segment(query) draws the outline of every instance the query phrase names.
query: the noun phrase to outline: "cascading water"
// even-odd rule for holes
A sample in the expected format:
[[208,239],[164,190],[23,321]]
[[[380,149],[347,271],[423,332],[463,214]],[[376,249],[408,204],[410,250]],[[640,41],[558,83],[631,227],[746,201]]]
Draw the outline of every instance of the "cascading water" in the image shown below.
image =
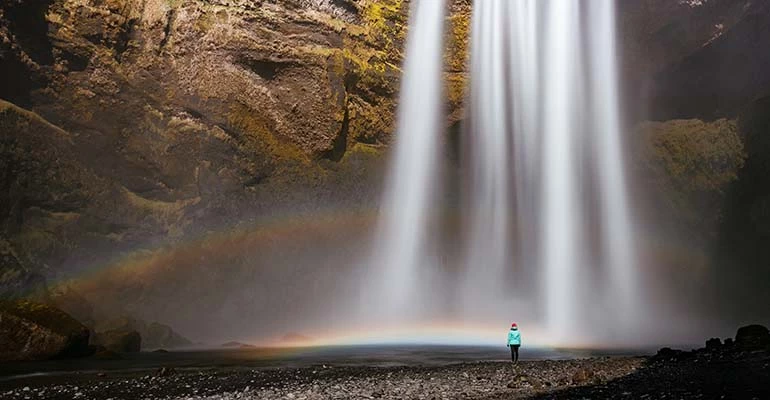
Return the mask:
[[[473,11],[467,133],[462,155],[467,158],[465,205],[463,274],[459,276],[459,291],[450,293],[462,314],[452,316],[465,321],[501,323],[513,318],[543,323],[552,343],[574,343],[577,337],[597,339],[609,327],[628,327],[638,307],[632,229],[624,174],[617,66],[614,0],[475,0]],[[442,94],[442,42],[445,1],[420,0],[413,2],[399,110],[398,128],[394,158],[386,185],[371,263],[378,273],[366,312],[392,323],[408,323],[429,315],[420,313],[420,306],[444,301],[429,289],[430,249],[434,245],[432,227],[439,179]]]
[[637,267],[635,250],[632,244],[632,233],[625,175],[625,168],[620,140],[621,125],[620,121],[617,61],[617,48],[615,26],[615,5],[612,0],[590,2],[590,12],[595,18],[591,31],[591,50],[595,63],[592,69],[593,116],[595,139],[595,152],[598,156],[601,187],[602,221],[604,228],[604,261],[610,276],[610,285],[613,289],[609,296],[608,302],[615,305],[613,314],[617,315],[621,326],[632,329],[639,316],[640,310],[637,297],[640,278],[636,273]]
[[469,229],[468,240],[467,268],[462,280],[462,305],[466,319],[484,319],[486,310],[494,310],[487,305],[498,303],[503,293],[500,282],[509,264],[509,185],[510,155],[508,150],[510,139],[507,134],[506,91],[502,82],[506,81],[503,36],[498,34],[506,29],[505,21],[496,17],[504,11],[506,0],[489,0],[486,7],[473,14],[472,29],[474,33],[472,39],[472,48],[484,48],[471,62],[471,76],[484,77],[472,82],[470,97],[470,127],[474,134],[469,138],[467,146],[475,163],[469,164],[468,205],[470,216],[468,220]]
[[414,314],[418,297],[426,288],[418,285],[421,264],[425,264],[429,245],[428,228],[434,210],[433,203],[434,193],[437,189],[440,133],[442,129],[443,42],[445,11],[445,0],[421,0],[412,4],[398,115],[398,122],[395,152],[387,180],[379,218],[371,264],[382,275],[377,281],[367,312],[375,311],[382,317],[402,320]]
[[[483,172],[471,174],[472,204],[480,204],[484,209],[482,214],[471,208],[471,226],[478,224],[487,227],[482,239],[471,236],[468,254],[482,254],[497,263],[497,252],[488,249],[509,248],[518,243],[516,254],[507,260],[506,269],[517,271],[513,276],[529,279],[524,271],[534,265],[541,271],[538,298],[543,303],[544,322],[553,341],[562,342],[580,332],[595,338],[598,332],[588,328],[627,325],[637,307],[635,296],[635,264],[621,147],[614,0],[512,0],[477,0],[474,5],[474,19],[471,56],[470,135],[473,150],[470,156],[471,170]],[[497,269],[486,268],[477,260],[467,264],[477,274],[495,274],[486,280],[511,287],[511,281]],[[507,220],[510,208],[515,209],[515,234],[510,236],[504,228],[489,228]],[[508,175],[513,175],[514,195],[511,201],[505,198]],[[515,310],[499,310],[515,318]],[[605,275],[611,278],[604,283],[596,277]],[[593,248],[603,249],[597,255]]]

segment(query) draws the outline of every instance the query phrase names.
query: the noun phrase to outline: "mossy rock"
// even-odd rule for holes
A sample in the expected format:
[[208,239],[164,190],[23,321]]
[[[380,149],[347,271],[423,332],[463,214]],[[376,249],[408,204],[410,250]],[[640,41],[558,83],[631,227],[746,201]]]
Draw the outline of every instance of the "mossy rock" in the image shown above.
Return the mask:
[[697,120],[675,120],[663,122],[648,122],[641,124],[638,128],[639,137],[642,141],[641,163],[645,173],[652,181],[660,195],[658,201],[663,204],[675,218],[710,234],[721,218],[725,194],[729,185],[738,179],[738,174],[744,164],[746,155],[744,146],[735,120],[723,119],[711,122]]
[[0,301],[0,361],[33,360],[76,357],[89,355],[91,351],[88,344],[89,340],[89,331],[86,327],[64,312],[52,306],[25,300],[16,300],[12,301]]

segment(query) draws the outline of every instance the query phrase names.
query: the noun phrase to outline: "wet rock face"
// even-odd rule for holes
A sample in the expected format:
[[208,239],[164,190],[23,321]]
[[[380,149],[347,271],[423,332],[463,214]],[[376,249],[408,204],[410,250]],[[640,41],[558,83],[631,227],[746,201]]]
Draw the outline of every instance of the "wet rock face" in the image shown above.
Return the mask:
[[694,117],[711,119],[727,116],[736,116],[749,103],[758,97],[767,95],[770,91],[770,76],[767,72],[770,67],[770,56],[766,50],[770,44],[770,5],[766,2],[746,2],[740,10],[741,16],[728,30],[725,22],[716,24],[715,36],[705,44],[677,63],[666,68],[655,76],[652,114],[659,118],[669,118]]
[[656,0],[619,2],[623,35],[623,54],[629,99],[639,117],[661,120],[688,118],[712,119],[736,116],[743,106],[758,96],[770,92],[770,79],[766,73],[770,60],[765,51],[770,35],[767,29],[770,13],[767,2],[744,0],[714,0],[699,2]]
[[[366,166],[344,164],[359,151],[379,164],[379,146],[387,142],[392,129],[407,6],[400,0],[377,1],[318,0],[274,1],[226,0],[176,3],[161,1],[16,0],[0,4],[0,68],[4,78],[0,93],[0,115],[0,235],[26,270],[37,271],[48,265],[46,275],[77,271],[111,253],[131,250],[153,241],[174,242],[208,225],[229,226],[279,207],[291,208],[302,201],[336,192],[340,198],[358,197],[378,184],[349,174],[363,174]],[[10,287],[27,281],[4,275]],[[341,182],[342,188],[326,188],[326,181]]]
[[37,360],[84,356],[90,354],[89,341],[89,332],[87,328],[62,311],[43,304],[26,301],[2,301],[0,305],[0,361]]
[[27,265],[21,260],[12,247],[7,241],[0,239],[0,299],[34,298],[43,299],[47,296],[47,289],[44,277],[36,273],[29,270]]
[[665,219],[699,233],[703,238],[712,239],[717,235],[727,190],[737,179],[746,159],[746,150],[736,120],[721,119],[713,122],[698,120],[675,120],[663,122],[646,122],[637,126],[634,142],[638,168],[649,184],[648,191],[656,204],[654,212],[658,214],[665,213]]

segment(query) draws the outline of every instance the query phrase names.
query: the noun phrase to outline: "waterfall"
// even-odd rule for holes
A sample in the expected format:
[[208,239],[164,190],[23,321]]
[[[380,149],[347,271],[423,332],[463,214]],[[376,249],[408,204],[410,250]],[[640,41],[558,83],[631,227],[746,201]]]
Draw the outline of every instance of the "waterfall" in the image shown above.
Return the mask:
[[505,53],[502,32],[507,28],[503,19],[496,17],[504,11],[504,7],[508,0],[488,0],[488,7],[481,8],[473,15],[471,47],[485,49],[472,59],[470,68],[473,79],[471,87],[469,107],[470,129],[475,133],[467,139],[467,147],[474,162],[469,165],[468,201],[469,249],[467,256],[467,272],[462,280],[463,306],[466,316],[475,319],[483,318],[486,310],[490,310],[489,305],[498,301],[504,288],[499,286],[499,282],[509,264],[509,183],[510,158],[507,114],[505,96],[505,61],[501,56]]
[[[625,334],[630,332],[639,304],[632,221],[627,190],[622,142],[614,0],[475,0],[471,26],[470,88],[466,106],[468,119],[462,149],[464,177],[462,239],[464,254],[457,266],[461,272],[451,294],[457,318],[466,322],[492,321],[496,324],[523,318],[543,326],[551,343],[568,343]],[[439,236],[431,228],[436,226],[441,157],[444,0],[420,0],[412,2],[394,153],[385,188],[370,263],[376,270],[366,312],[390,323],[408,323],[436,316],[427,307],[446,300],[430,288],[436,287],[431,251]]]
[[591,49],[595,62],[592,72],[592,79],[594,132],[598,137],[595,141],[595,152],[598,156],[601,187],[602,220],[604,227],[604,260],[606,269],[609,269],[611,292],[607,301],[615,305],[613,314],[618,316],[620,325],[630,329],[634,327],[641,311],[638,301],[640,278],[637,274],[636,254],[632,241],[631,218],[628,204],[625,171],[620,134],[621,128],[619,104],[617,49],[615,25],[615,5],[613,0],[590,2],[591,14],[596,17],[591,32]]
[[[516,319],[515,303],[522,296],[535,297],[542,320],[554,343],[576,338],[575,331],[594,339],[609,327],[628,327],[638,306],[631,218],[628,203],[621,136],[614,0],[475,0],[472,25],[468,137],[469,161],[469,230],[467,271],[476,277],[463,282],[488,294],[480,304],[477,294],[467,296],[465,303],[499,308],[495,314]],[[509,199],[509,178],[513,183]]]
[[398,111],[398,123],[395,142],[395,151],[387,179],[377,227],[374,247],[370,264],[377,270],[377,280],[373,295],[369,297],[374,304],[367,310],[376,312],[383,318],[403,320],[415,315],[419,296],[426,288],[419,283],[420,265],[425,265],[430,241],[428,229],[433,211],[434,194],[437,189],[440,133],[444,125],[441,112],[444,102],[442,94],[443,82],[443,44],[445,9],[444,0],[420,0],[412,3]]

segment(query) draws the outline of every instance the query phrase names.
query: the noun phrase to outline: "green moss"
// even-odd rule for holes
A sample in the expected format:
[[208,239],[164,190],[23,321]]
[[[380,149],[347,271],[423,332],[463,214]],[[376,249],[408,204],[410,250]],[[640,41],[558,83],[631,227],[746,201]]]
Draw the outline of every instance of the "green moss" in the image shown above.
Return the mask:
[[662,123],[648,123],[641,128],[646,131],[648,150],[654,163],[662,167],[675,186],[687,192],[704,191],[720,191],[729,183],[737,178],[737,173],[743,165],[746,156],[740,139],[736,122],[731,120],[722,119],[711,123],[695,120],[679,120]]
[[364,8],[364,20],[368,30],[368,40],[392,56],[400,58],[400,49],[406,35],[406,30],[407,18],[405,13],[403,0],[380,0],[382,1],[371,2]]
[[638,128],[645,143],[643,161],[645,170],[654,181],[655,185],[660,192],[658,200],[669,208],[672,216],[703,231],[713,229],[722,217],[721,212],[724,202],[724,196],[729,184],[737,179],[739,170],[743,167],[746,156],[735,121],[723,119],[709,123],[698,120],[678,120],[661,123],[655,122],[644,123]]
[[252,110],[241,104],[235,104],[231,108],[228,118],[229,125],[243,134],[245,144],[263,154],[268,154],[273,160],[309,162],[309,160],[299,147],[287,141],[281,140],[274,134],[274,130],[270,121],[262,116],[256,111]]
[[300,55],[324,57],[331,81],[344,81],[344,92],[335,94],[338,104],[347,104],[347,110],[343,109],[336,112],[334,116],[336,121],[343,122],[346,110],[349,114],[349,137],[354,141],[361,141],[372,143],[379,141],[393,130],[394,99],[396,95],[401,74],[400,67],[403,56],[402,51],[407,29],[407,2],[399,0],[364,1],[360,8],[361,12],[360,24],[349,24],[339,21],[319,21],[331,27],[342,35],[342,44],[338,49],[315,45],[307,46],[299,49]]
[[350,154],[364,154],[368,156],[377,157],[382,156],[385,152],[382,146],[363,144],[365,143],[356,143],[349,151]]

